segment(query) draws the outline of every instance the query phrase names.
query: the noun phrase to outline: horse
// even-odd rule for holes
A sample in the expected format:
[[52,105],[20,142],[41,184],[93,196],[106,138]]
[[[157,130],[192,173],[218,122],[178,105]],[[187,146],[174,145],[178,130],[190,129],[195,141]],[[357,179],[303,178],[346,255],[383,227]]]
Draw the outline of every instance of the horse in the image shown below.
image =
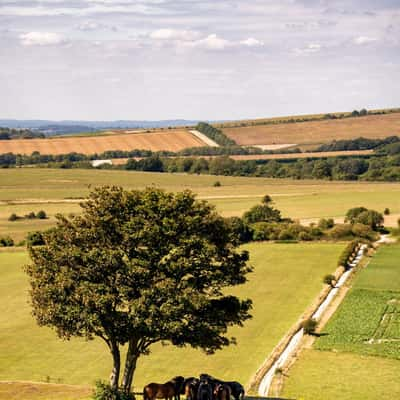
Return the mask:
[[223,381],[217,378],[211,376],[207,374],[201,374],[199,379],[207,379],[213,386],[213,391],[214,391],[217,385],[220,384],[225,384],[229,386],[231,390],[231,394],[234,398],[236,400],[243,400],[244,398],[245,392],[244,388],[239,382],[233,381]]
[[197,396],[196,400],[214,400],[213,395],[213,387],[211,383],[208,379],[201,379],[199,383],[197,392]]
[[181,394],[185,394],[186,400],[197,400],[197,393],[200,382],[200,380],[196,378],[193,377],[185,379],[183,386],[183,393],[181,390]]
[[230,400],[231,393],[231,389],[229,385],[225,384],[217,384],[214,390],[214,400]]
[[233,396],[235,400],[243,400],[245,395],[245,390],[244,388],[239,382],[235,381],[229,381],[224,383],[229,386],[231,390],[231,395]]
[[176,377],[167,382],[163,384],[155,383],[151,383],[145,386],[143,390],[143,396],[144,400],[151,400],[160,399],[173,400],[171,399],[179,400],[180,396],[181,388],[184,382],[184,377],[180,376],[176,376]]

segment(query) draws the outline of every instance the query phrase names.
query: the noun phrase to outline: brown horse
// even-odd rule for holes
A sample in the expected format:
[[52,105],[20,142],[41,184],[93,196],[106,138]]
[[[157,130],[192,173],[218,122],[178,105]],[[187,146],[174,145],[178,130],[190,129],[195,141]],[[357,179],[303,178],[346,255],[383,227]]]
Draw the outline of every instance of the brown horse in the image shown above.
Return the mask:
[[184,377],[178,376],[163,384],[155,383],[151,383],[145,386],[143,390],[143,396],[144,400],[166,399],[167,400],[179,400],[181,389],[184,382]]
[[213,392],[214,398],[216,400],[230,400],[231,393],[231,389],[229,385],[225,384],[217,384],[214,390],[214,394]]
[[185,379],[185,381],[183,387],[183,391],[181,391],[181,394],[185,394],[186,400],[197,400],[197,393],[200,382],[197,378],[192,377]]

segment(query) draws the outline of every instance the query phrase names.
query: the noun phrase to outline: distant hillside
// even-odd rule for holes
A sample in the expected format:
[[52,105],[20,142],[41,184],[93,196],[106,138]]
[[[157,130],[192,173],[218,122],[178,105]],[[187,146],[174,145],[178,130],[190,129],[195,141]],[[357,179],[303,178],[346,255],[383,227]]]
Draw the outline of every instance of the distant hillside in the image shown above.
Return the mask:
[[40,120],[24,120],[0,119],[0,126],[9,128],[26,129],[32,129],[44,132],[48,136],[58,135],[83,132],[92,132],[110,129],[146,129],[171,127],[194,126],[200,121],[196,120],[185,120],[181,119],[171,120],[159,120],[155,121],[135,120],[100,121],[62,120],[63,121]]
[[301,148],[316,147],[319,145],[337,140],[355,139],[360,137],[372,139],[382,139],[391,136],[400,136],[400,113],[394,112],[392,113],[368,115],[363,116],[340,118],[328,118],[301,122],[285,123],[267,123],[263,124],[254,122],[254,124],[247,123],[243,126],[234,127],[229,124],[224,124],[222,130],[224,134],[234,140],[237,144],[246,146],[278,144],[287,144],[300,145]]

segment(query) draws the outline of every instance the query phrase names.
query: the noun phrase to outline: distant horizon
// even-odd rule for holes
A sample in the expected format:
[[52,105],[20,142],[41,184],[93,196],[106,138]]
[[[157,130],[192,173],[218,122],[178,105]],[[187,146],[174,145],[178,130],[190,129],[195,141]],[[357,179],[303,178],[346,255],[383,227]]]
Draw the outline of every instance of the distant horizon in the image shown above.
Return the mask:
[[384,110],[400,109],[400,103],[399,105],[395,105],[379,107],[373,107],[369,108],[364,106],[357,108],[356,107],[346,110],[334,110],[318,112],[299,113],[275,115],[252,117],[240,117],[236,119],[224,118],[213,119],[207,118],[170,118],[160,119],[156,118],[152,119],[130,118],[114,119],[77,119],[73,118],[63,119],[41,118],[4,118],[0,116],[0,121],[24,121],[47,122],[61,123],[68,122],[95,122],[104,123],[127,122],[167,122],[171,121],[192,122],[200,121],[221,122],[255,120],[271,119],[275,118],[296,117],[311,115],[334,114],[351,112],[354,110],[359,110],[364,108],[369,111]]

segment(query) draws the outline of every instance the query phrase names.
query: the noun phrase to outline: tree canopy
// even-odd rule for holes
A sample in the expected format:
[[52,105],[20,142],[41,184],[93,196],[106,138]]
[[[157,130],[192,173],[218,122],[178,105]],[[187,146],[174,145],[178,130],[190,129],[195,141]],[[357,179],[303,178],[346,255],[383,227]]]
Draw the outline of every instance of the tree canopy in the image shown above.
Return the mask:
[[[100,337],[105,341],[113,357],[113,370],[110,383],[113,388],[129,392],[138,357],[149,352],[150,346],[155,342],[168,341],[177,346],[189,345],[211,353],[234,342],[227,334],[228,326],[241,325],[250,317],[251,301],[227,294],[227,287],[243,284],[252,268],[247,265],[248,253],[235,248],[239,242],[230,226],[208,203],[196,200],[192,192],[170,193],[155,189],[126,191],[118,187],[104,187],[93,190],[86,202],[82,203],[83,212],[80,216],[66,217],[58,215],[56,227],[43,233],[41,246],[28,245],[32,263],[25,268],[30,279],[33,313],[39,325],[53,327],[60,338],[67,339],[75,335],[89,339]],[[123,344],[128,346],[124,371],[122,378],[120,348]]]

